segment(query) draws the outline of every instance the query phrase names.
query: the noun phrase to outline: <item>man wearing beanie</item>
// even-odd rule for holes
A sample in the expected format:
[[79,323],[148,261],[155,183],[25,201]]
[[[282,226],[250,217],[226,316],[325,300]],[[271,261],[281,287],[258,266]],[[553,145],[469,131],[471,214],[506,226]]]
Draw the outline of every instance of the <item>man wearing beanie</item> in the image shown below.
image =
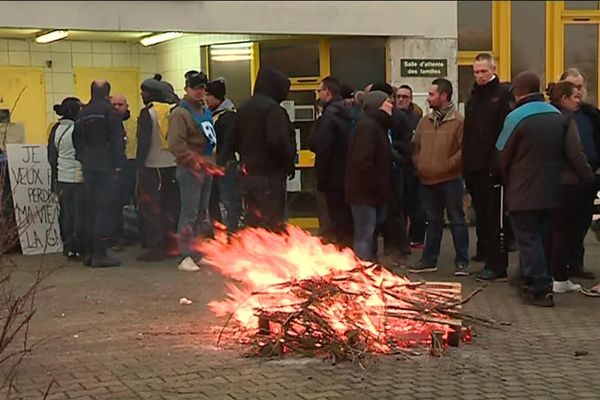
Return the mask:
[[293,130],[287,113],[280,103],[287,98],[291,82],[284,74],[275,69],[264,67],[259,70],[254,89],[254,95],[239,107],[234,132],[233,150],[238,152],[245,175],[240,177],[240,189],[246,206],[245,225],[273,230],[281,230],[285,224],[286,177],[293,171],[296,151],[296,144],[292,134]]
[[462,163],[462,142],[464,117],[456,109],[452,101],[453,86],[447,79],[439,78],[433,81],[428,94],[428,101],[432,111],[418,123],[413,140],[414,148],[413,161],[422,185],[422,200],[427,222],[425,245],[420,262],[410,270],[415,273],[436,271],[444,225],[444,209],[448,216],[455,249],[455,276],[468,276],[468,247],[469,243],[468,232],[463,209],[464,185],[461,177]]
[[157,74],[152,78],[145,80],[141,86],[142,98],[145,106],[140,112],[138,120],[138,128],[137,165],[139,178],[137,195],[142,223],[144,240],[147,250],[136,258],[145,262],[161,261],[166,255],[175,253],[177,225],[179,214],[179,189],[176,179],[176,161],[168,146],[167,135],[169,124],[169,117],[177,98],[169,84],[162,81],[161,75]]
[[[213,121],[217,137],[216,161],[218,166],[225,168],[225,176],[215,178],[216,185],[213,184],[217,190],[213,190],[211,197],[211,201],[216,201],[218,207],[220,201],[222,203],[226,212],[226,224],[229,231],[234,232],[238,230],[241,211],[241,198],[237,187],[238,177],[238,166],[235,154],[232,149],[233,131],[235,125],[236,115],[235,107],[232,101],[225,96],[226,90],[224,79],[217,79],[208,83],[207,88],[206,102],[213,114]],[[216,195],[215,199],[212,198]]]
[[213,150],[216,145],[216,136],[213,125],[211,112],[204,104],[206,86],[208,82],[206,74],[196,71],[188,71],[185,75],[185,96],[176,108],[170,114],[167,138],[169,148],[175,158],[177,164],[176,177],[180,191],[180,201],[181,207],[178,227],[179,241],[179,250],[184,259],[186,265],[196,263],[201,259],[201,255],[193,247],[193,240],[196,235],[205,236],[209,234],[211,227],[208,212],[212,181],[212,177],[205,169],[206,165],[213,163]]
[[363,113],[358,122],[348,148],[345,184],[346,201],[350,204],[354,223],[354,250],[357,256],[364,260],[376,261],[377,255],[377,233],[380,229],[385,219],[385,207],[390,197],[391,190],[392,152],[387,132],[391,127],[393,122],[391,117],[393,105],[387,93],[380,91],[372,91],[366,94],[363,104]]

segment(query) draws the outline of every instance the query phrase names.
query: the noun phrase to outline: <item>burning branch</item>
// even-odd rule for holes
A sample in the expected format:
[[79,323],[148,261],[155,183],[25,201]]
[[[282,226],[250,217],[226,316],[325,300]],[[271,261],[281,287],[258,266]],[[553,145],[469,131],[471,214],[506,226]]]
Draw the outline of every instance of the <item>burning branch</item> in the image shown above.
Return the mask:
[[[460,295],[460,284],[412,282],[407,278],[399,276],[380,266],[359,261],[350,249],[339,250],[332,245],[325,245],[317,238],[298,228],[289,226],[283,235],[262,229],[246,229],[230,237],[218,230],[214,240],[202,242],[199,247],[207,263],[235,282],[227,285],[227,300],[213,302],[208,305],[218,316],[228,316],[226,325],[236,320],[236,332],[241,335],[243,341],[252,345],[254,355],[271,356],[292,352],[313,356],[328,356],[336,360],[357,359],[369,353],[392,354],[417,346],[447,346],[450,335],[462,335],[461,306],[482,290],[478,289],[462,301]],[[218,344],[224,331],[224,326],[218,338]],[[262,336],[259,328],[266,331]]]

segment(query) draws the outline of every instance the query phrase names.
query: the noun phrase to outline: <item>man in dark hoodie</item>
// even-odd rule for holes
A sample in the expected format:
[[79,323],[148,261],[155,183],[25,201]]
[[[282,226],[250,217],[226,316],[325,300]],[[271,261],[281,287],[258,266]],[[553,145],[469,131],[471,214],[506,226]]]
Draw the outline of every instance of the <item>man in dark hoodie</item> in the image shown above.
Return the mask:
[[179,188],[176,179],[176,163],[175,158],[169,149],[166,137],[168,129],[168,118],[173,107],[177,102],[178,98],[167,83],[161,81],[162,77],[157,74],[153,78],[147,79],[141,84],[141,94],[145,106],[140,112],[137,131],[137,152],[136,156],[139,180],[137,194],[147,250],[136,258],[145,262],[161,261],[167,254],[176,254],[176,241],[177,223],[179,216]]
[[236,157],[231,145],[236,117],[236,110],[232,101],[226,97],[226,88],[224,79],[220,78],[209,82],[206,91],[206,102],[213,114],[213,121],[217,137],[216,161],[218,166],[225,169],[225,176],[215,177],[217,201],[217,206],[222,203],[226,213],[226,224],[229,232],[234,232],[238,230],[241,211],[241,198],[237,187],[238,179],[238,165]]
[[473,261],[485,261],[485,267],[477,273],[477,279],[491,281],[507,279],[508,256],[507,247],[500,240],[505,224],[503,189],[499,181],[492,176],[495,169],[493,163],[494,145],[503,126],[505,118],[514,105],[514,100],[507,84],[502,84],[496,74],[496,68],[494,60],[490,54],[482,53],[475,58],[473,65],[475,80],[470,96],[465,106],[465,117],[463,147],[463,161],[466,186],[471,195],[476,216],[477,251]]
[[126,161],[125,154],[125,136],[122,120],[122,116],[118,114],[109,101],[110,85],[106,80],[96,80],[91,83],[91,100],[80,112],[76,121],[73,135],[76,152],[76,157],[82,165],[87,204],[88,208],[86,226],[86,250],[85,265],[93,267],[107,267],[120,266],[121,262],[107,253],[111,235],[114,230],[114,201],[118,192],[116,175],[121,171]]
[[328,213],[332,225],[331,230],[332,238],[324,238],[333,241],[342,247],[352,247],[353,239],[353,222],[350,207],[345,200],[344,188],[347,150],[352,128],[352,118],[351,109],[340,95],[341,91],[341,85],[338,79],[330,76],[322,79],[318,93],[320,102],[323,108],[323,112],[316,125],[315,135],[315,149],[316,157],[315,164],[317,179],[317,189],[324,194],[326,200]]
[[365,97],[363,105],[364,112],[358,122],[348,148],[345,185],[346,200],[351,206],[354,224],[354,250],[357,256],[364,260],[371,261],[377,261],[377,233],[385,220],[386,206],[389,200],[391,192],[390,186],[392,166],[392,157],[388,134],[393,122],[391,117],[393,105],[387,93],[375,90],[368,93]]
[[265,66],[259,70],[255,84],[254,95],[240,106],[237,113],[237,119],[234,129],[233,151],[237,151],[240,156],[241,167],[245,174],[241,178],[240,189],[247,208],[244,221],[247,226],[262,227],[273,230],[281,230],[285,223],[286,177],[293,172],[296,145],[290,120],[286,110],[279,105],[289,94],[290,80],[280,71]]
[[[386,219],[383,234],[384,254],[391,257],[391,263],[401,263],[410,252],[410,241],[408,237],[407,223],[405,211],[405,196],[404,189],[406,168],[411,164],[412,148],[412,132],[409,121],[404,113],[394,107],[391,114],[392,124],[387,133],[391,148],[393,161],[391,165],[392,170],[390,183],[392,191],[386,211]],[[380,91],[386,93],[393,102],[394,87],[384,82],[378,82],[371,86],[370,91]]]

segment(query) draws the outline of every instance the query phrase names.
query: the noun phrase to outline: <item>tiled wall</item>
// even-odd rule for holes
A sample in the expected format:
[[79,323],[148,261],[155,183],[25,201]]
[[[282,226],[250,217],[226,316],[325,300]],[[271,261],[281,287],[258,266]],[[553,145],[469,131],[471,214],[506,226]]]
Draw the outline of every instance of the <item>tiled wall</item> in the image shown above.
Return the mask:
[[[60,41],[55,43],[42,45],[29,40],[0,39],[0,66],[18,66],[41,67],[45,70],[47,121],[51,122],[55,120],[55,114],[52,110],[53,105],[60,102],[63,98],[74,94],[74,84],[73,67],[128,67],[140,69],[140,79],[143,80],[157,72],[157,48],[146,48],[138,44],[131,44],[123,42],[95,42],[73,41]],[[52,61],[52,67],[48,68],[46,64],[48,60]]]
[[156,46],[157,56],[157,70],[163,75],[163,79],[172,84],[176,92],[182,97],[185,84],[184,77],[185,72],[192,69],[197,70],[201,70],[201,50],[198,41],[197,35],[189,35]]

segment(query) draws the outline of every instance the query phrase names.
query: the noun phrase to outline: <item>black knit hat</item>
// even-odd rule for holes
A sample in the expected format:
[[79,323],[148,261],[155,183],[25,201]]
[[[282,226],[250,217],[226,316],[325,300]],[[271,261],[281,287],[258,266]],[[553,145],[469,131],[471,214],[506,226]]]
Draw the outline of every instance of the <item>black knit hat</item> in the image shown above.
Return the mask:
[[223,79],[215,79],[214,81],[210,81],[206,87],[206,93],[212,94],[214,96],[218,99],[221,100],[225,100],[225,80]]
[[61,104],[57,104],[53,106],[53,110],[54,110],[56,114],[65,119],[75,120],[76,117],[81,107],[81,102],[78,98],[74,97],[67,97],[62,100]]

